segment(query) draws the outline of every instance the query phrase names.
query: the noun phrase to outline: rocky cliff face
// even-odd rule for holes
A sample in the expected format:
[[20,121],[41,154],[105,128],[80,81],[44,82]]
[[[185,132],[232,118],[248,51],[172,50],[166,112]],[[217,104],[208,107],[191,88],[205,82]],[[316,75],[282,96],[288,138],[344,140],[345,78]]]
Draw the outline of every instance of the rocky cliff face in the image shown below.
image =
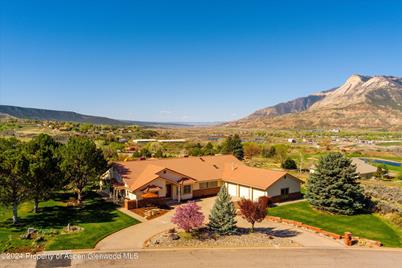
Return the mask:
[[270,107],[259,110],[247,117],[236,121],[227,123],[226,126],[237,127],[248,127],[262,128],[266,127],[275,128],[314,128],[325,127],[360,128],[369,128],[399,130],[402,129],[402,78],[390,76],[373,76],[351,75],[342,86],[329,90],[321,92]]

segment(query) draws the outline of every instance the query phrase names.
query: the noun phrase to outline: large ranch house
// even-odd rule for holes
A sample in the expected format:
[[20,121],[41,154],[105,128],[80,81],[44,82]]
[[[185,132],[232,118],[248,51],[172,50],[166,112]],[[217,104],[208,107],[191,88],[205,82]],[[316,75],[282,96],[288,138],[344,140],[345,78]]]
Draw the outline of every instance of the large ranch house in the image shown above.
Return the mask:
[[181,201],[196,198],[216,195],[222,185],[226,186],[230,195],[234,197],[256,200],[262,196],[268,196],[275,202],[296,199],[301,197],[300,188],[302,181],[286,172],[248,167],[232,155],[192,157],[165,159],[157,159],[117,162],[101,177],[101,186],[103,190],[109,193],[114,200],[125,200],[126,206],[137,207],[144,205],[146,200],[153,199]]

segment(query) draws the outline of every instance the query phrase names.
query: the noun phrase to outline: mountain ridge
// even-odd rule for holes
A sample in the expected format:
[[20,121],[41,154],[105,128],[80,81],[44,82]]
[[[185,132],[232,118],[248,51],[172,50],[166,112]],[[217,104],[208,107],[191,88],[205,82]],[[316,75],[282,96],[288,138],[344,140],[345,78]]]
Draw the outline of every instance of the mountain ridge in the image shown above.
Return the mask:
[[38,120],[61,121],[83,123],[99,124],[116,125],[128,125],[155,126],[175,126],[180,127],[189,126],[188,124],[157,122],[138,121],[124,120],[112,119],[107,117],[87,115],[78,113],[71,111],[65,111],[45,109],[22,107],[18,106],[6,105],[0,105],[0,115],[5,116],[10,116],[16,118],[23,119]]
[[224,124],[226,126],[232,127],[263,128],[267,127],[276,128],[319,128],[323,127],[364,128],[391,129],[402,129],[402,78],[393,76],[374,76],[358,75],[356,74],[349,77],[344,84],[338,87],[312,94],[272,106],[260,109],[244,118]]

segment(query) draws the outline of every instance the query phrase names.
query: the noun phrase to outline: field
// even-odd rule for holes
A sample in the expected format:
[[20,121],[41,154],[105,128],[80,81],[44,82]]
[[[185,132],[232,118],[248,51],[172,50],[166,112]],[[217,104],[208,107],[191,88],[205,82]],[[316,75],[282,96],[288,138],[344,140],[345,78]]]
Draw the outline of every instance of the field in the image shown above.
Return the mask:
[[343,234],[345,232],[350,232],[354,235],[364,238],[381,241],[386,247],[402,247],[402,231],[379,215],[375,214],[364,214],[352,216],[338,215],[334,215],[318,211],[310,207],[310,205],[306,202],[298,202],[300,203],[289,204],[268,209],[268,215],[299,221],[309,225],[321,228],[324,230],[339,234]]
[[[40,211],[36,214],[32,213],[33,206],[32,202],[23,203],[19,208],[20,223],[15,227],[11,221],[11,213],[10,209],[0,208],[0,252],[10,251],[11,252],[28,252],[36,250],[51,250],[93,248],[99,240],[114,232],[139,222],[136,220],[118,211],[112,203],[105,202],[97,194],[93,193],[86,196],[83,204],[79,207],[67,206],[68,201],[72,195],[69,193],[56,193],[52,199],[45,202],[40,203]],[[39,230],[37,236],[43,238],[31,239],[21,239],[20,236],[26,232],[29,227]],[[68,223],[81,227],[82,231],[67,234],[64,230]]]

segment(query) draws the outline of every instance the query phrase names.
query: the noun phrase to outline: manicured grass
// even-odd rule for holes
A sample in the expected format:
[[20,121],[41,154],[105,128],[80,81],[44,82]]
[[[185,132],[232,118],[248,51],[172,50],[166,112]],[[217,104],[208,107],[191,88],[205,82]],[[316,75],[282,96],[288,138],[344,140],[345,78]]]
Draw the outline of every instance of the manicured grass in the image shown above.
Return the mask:
[[354,235],[364,238],[381,241],[385,246],[394,247],[402,247],[402,231],[380,216],[375,214],[364,214],[351,216],[339,215],[334,215],[318,211],[314,209],[306,202],[301,202],[275,207],[268,210],[268,215],[299,221],[309,225],[321,228],[324,230],[340,234],[349,231]]
[[[11,210],[0,207],[0,252],[9,251],[30,251],[34,249],[58,250],[65,249],[93,248],[99,240],[114,232],[134,224],[138,223],[138,221],[118,211],[115,205],[104,201],[95,193],[88,194],[80,207],[68,207],[66,203],[72,195],[68,193],[57,193],[51,200],[40,203],[40,211],[36,214],[32,213],[33,205],[31,202],[26,202],[19,207],[19,211],[20,222],[18,226],[14,226],[11,221]],[[45,241],[36,243],[32,240],[21,239],[20,235],[26,232],[29,226],[39,230]],[[66,233],[62,230],[69,223],[84,228],[84,230],[76,233]]]

